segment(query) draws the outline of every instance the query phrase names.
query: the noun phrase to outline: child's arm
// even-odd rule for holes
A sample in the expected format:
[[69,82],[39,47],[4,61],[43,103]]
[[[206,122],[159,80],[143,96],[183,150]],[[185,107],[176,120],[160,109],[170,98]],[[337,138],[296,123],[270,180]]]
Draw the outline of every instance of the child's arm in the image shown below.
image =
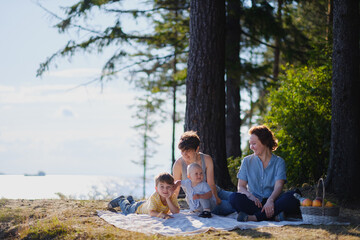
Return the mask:
[[202,194],[194,194],[193,197],[194,200],[199,199],[209,199],[211,198],[213,194],[212,195],[212,191],[209,191],[209,192]]
[[180,212],[180,208],[172,202],[171,197],[171,196],[168,198],[166,198],[166,201],[169,208],[171,212],[171,213],[175,214]]
[[169,215],[162,212],[159,212],[154,210],[150,210],[149,213],[150,216],[155,217],[166,219],[173,218],[173,217]]
[[174,214],[179,213],[180,210],[177,204],[176,206],[172,200],[172,198],[175,198],[175,201],[177,201],[177,197],[175,191],[177,187],[181,185],[181,181],[179,179],[174,185],[171,191],[169,191],[167,197],[166,195],[165,199],[170,211]]

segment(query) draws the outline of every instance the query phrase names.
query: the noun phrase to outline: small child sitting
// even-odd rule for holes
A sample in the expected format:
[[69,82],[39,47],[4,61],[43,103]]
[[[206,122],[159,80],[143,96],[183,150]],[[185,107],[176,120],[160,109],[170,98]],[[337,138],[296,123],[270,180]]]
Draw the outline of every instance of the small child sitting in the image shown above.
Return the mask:
[[171,212],[172,214],[179,213],[180,209],[177,199],[176,195],[174,193],[175,188],[174,183],[174,178],[168,173],[160,173],[155,179],[155,191],[147,200],[135,202],[131,196],[127,197],[121,196],[112,200],[108,205],[108,209],[112,209],[116,207],[120,207],[122,211],[125,215],[132,213],[141,214],[148,214],[151,216],[165,219],[172,218],[172,216],[168,214]]
[[216,207],[216,202],[215,198],[212,193],[211,189],[207,182],[203,181],[204,178],[202,169],[200,165],[196,163],[191,163],[187,168],[188,179],[183,180],[179,180],[174,184],[177,188],[180,184],[183,189],[186,195],[186,200],[189,205],[190,210],[194,212],[200,211],[199,217],[208,218],[212,218],[211,211]]

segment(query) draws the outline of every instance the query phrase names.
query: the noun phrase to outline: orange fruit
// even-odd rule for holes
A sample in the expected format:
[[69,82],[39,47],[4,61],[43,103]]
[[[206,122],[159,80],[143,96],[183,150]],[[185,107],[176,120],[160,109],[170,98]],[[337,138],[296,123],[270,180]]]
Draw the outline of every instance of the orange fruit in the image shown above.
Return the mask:
[[315,207],[321,207],[322,206],[322,202],[320,200],[316,199],[312,202],[312,206]]
[[309,199],[309,198],[307,198],[305,199],[301,202],[302,207],[303,206],[312,206],[312,200]]
[[325,205],[325,207],[332,207],[335,205],[329,201],[327,201]]

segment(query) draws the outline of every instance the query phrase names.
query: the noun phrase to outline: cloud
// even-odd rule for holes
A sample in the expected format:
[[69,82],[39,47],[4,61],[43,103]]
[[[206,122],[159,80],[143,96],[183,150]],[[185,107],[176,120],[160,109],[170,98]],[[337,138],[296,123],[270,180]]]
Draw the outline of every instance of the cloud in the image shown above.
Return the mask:
[[15,89],[16,88],[12,86],[8,86],[0,85],[0,92],[4,93],[9,92],[13,92]]
[[119,86],[113,86],[102,89],[98,86],[93,85],[78,87],[78,85],[66,84],[61,85],[57,84],[58,85],[43,85],[31,86],[9,87],[0,85],[0,104],[14,104],[37,103],[80,103],[92,101],[110,101],[116,103],[131,105],[135,97],[135,92],[129,90],[129,87]]

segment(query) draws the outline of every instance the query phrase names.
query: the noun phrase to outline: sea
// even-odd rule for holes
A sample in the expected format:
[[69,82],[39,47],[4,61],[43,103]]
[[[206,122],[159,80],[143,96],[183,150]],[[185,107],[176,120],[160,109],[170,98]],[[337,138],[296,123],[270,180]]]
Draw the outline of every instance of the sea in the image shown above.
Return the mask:
[[134,176],[130,177],[108,176],[80,175],[54,175],[36,176],[14,175],[0,175],[0,198],[13,199],[65,199],[88,200],[106,200],[114,198],[121,195],[132,195],[134,198],[139,199],[150,196],[155,189],[154,186],[153,179],[147,180],[145,186],[145,197],[143,193],[143,180],[139,177]]

